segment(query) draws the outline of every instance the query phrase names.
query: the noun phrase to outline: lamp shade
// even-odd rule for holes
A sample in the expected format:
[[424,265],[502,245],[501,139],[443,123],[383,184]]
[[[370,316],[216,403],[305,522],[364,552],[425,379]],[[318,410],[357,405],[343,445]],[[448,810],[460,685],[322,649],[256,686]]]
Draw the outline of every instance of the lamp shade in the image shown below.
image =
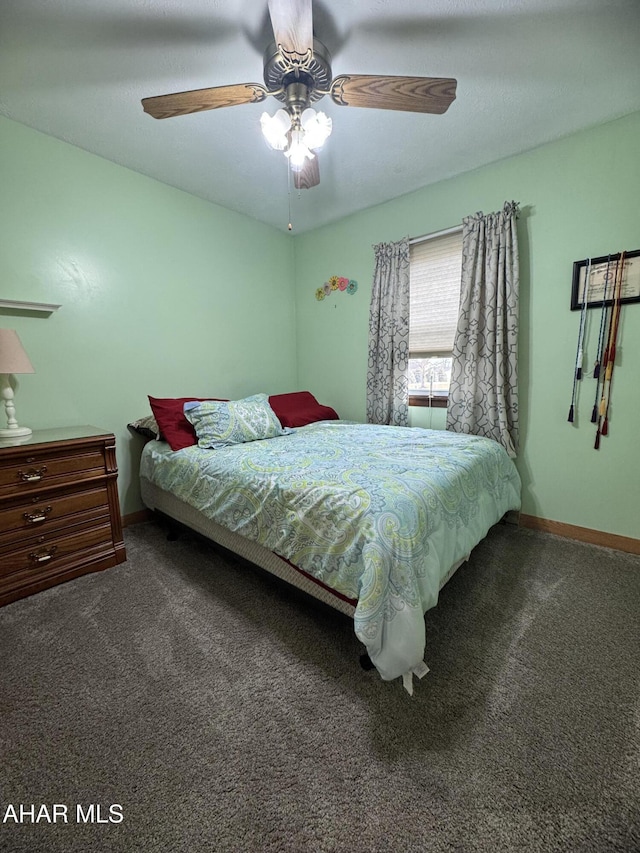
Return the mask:
[[0,374],[10,374],[35,373],[33,366],[15,330],[7,329],[0,329]]

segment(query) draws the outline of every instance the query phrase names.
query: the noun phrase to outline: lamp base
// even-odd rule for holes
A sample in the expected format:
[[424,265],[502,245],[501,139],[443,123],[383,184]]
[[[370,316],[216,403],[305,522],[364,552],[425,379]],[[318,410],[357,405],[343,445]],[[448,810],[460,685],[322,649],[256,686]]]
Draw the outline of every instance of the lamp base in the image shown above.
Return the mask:
[[32,435],[32,430],[27,427],[19,427],[13,428],[0,429],[0,439],[22,438]]

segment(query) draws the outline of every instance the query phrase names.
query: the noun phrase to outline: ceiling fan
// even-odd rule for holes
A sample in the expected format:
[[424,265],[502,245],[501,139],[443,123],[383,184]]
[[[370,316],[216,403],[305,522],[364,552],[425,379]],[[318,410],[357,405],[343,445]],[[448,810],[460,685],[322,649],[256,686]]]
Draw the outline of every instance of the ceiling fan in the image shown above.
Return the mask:
[[313,34],[312,0],[267,0],[275,40],[267,48],[264,55],[264,84],[252,83],[221,86],[144,98],[142,104],[145,112],[158,119],[225,107],[261,102],[271,95],[285,104],[273,117],[264,112],[261,119],[263,133],[273,148],[283,150],[290,162],[296,188],[310,188],[320,183],[317,153],[331,131],[331,119],[321,112],[317,112],[310,106],[328,94],[337,105],[438,114],[444,113],[455,98],[457,81],[451,78],[439,78],[351,74],[332,77],[331,58],[328,50]]

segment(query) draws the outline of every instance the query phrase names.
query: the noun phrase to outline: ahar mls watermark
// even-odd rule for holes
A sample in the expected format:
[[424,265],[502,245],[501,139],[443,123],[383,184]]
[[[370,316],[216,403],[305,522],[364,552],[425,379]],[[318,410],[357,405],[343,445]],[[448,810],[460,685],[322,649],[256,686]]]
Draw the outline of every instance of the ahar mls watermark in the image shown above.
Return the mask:
[[20,804],[7,804],[2,811],[2,824],[66,824],[70,823],[83,824],[121,824],[124,820],[123,806],[119,804],[102,805],[97,803],[70,805],[60,803],[46,804]]

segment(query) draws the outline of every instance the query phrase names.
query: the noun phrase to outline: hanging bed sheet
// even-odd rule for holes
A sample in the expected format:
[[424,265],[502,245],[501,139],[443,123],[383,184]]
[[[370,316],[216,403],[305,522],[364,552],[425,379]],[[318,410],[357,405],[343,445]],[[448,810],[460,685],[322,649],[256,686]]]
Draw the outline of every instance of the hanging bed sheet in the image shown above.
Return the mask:
[[465,558],[506,512],[520,507],[520,479],[514,464],[500,445],[489,439],[434,430],[325,421],[298,428],[284,435],[211,450],[194,446],[173,452],[164,441],[149,441],[142,453],[140,476],[201,512],[209,519],[283,557],[341,595],[357,601],[354,617],[355,631],[383,679],[402,677],[409,688],[412,673],[424,673],[425,631],[424,613],[437,603],[439,588],[453,566]]

